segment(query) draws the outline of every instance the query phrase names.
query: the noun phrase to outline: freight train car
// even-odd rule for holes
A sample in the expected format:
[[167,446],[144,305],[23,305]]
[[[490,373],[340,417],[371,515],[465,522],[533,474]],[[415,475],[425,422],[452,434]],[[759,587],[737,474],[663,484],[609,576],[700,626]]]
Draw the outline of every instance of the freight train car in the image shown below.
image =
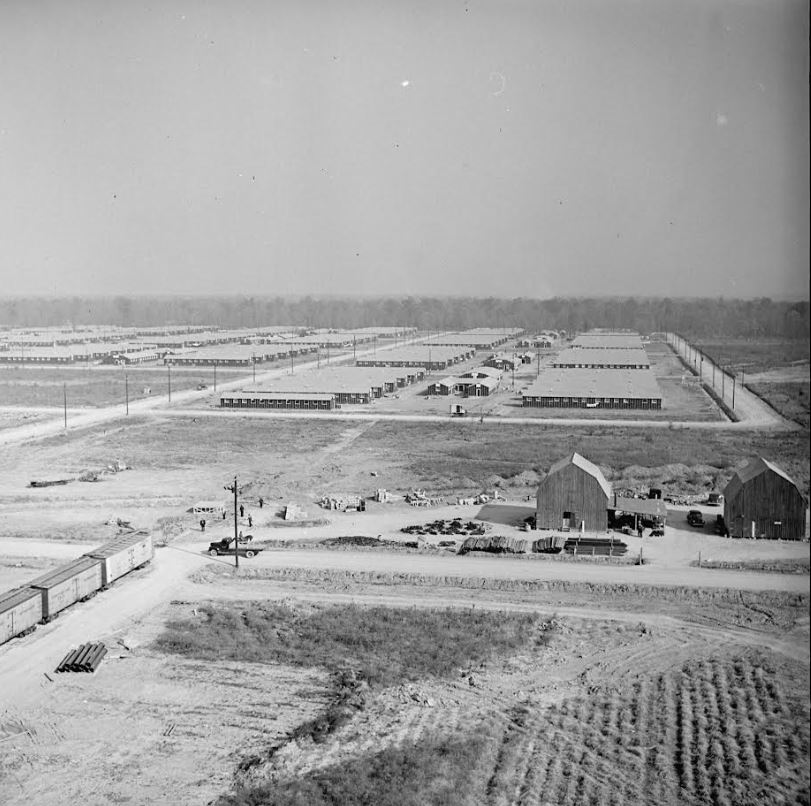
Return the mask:
[[47,622],[62,610],[100,590],[102,586],[102,569],[100,560],[88,557],[83,557],[41,576],[30,582],[28,586],[40,592],[42,601],[42,620]]
[[42,620],[42,597],[40,591],[29,588],[22,588],[0,594],[0,644],[35,627]]
[[102,586],[106,588],[117,579],[150,561],[154,555],[154,548],[151,534],[141,532],[119,537],[84,555],[84,556],[101,562]]

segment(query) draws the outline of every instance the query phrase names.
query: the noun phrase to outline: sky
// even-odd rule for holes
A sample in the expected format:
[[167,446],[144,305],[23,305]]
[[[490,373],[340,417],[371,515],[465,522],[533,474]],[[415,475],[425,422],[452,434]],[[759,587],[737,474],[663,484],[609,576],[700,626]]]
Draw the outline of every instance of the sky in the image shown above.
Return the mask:
[[0,294],[392,294],[501,296],[614,295],[809,298],[809,9],[805,0],[221,0],[74,0],[0,0]]

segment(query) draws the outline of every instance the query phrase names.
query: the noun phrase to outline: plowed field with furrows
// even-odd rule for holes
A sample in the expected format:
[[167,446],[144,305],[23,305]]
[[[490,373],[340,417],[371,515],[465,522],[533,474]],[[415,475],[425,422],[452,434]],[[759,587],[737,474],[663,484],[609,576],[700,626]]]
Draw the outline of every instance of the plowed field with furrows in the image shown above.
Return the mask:
[[599,806],[709,804],[724,806],[809,803],[808,755],[809,751],[808,702],[792,702],[784,692],[780,675],[757,657],[692,661],[678,670],[634,682],[625,693],[572,698],[543,710],[528,705],[516,706],[508,714],[483,802],[490,804]]

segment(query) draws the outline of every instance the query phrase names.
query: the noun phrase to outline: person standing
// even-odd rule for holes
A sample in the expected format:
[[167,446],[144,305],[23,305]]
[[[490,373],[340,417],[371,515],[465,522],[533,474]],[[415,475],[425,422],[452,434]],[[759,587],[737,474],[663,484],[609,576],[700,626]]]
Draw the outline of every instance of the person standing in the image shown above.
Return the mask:
[[241,503],[239,506],[239,511],[240,517],[244,517],[244,507]]
[[259,508],[263,508],[264,500],[261,496],[258,500]]
[[249,528],[252,527],[252,515],[250,514],[248,514],[247,519]]
[[201,531],[204,532],[205,530],[206,523],[205,519],[201,519],[200,522]]

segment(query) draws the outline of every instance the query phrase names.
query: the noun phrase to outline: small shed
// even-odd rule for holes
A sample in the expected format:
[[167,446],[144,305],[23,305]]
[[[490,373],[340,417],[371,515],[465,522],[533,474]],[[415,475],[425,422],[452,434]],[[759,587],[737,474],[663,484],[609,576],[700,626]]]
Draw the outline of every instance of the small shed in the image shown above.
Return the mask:
[[801,540],[805,538],[806,524],[806,502],[797,485],[782,469],[758,456],[736,471],[724,490],[724,519],[731,536],[768,539]]
[[537,494],[536,529],[553,529],[565,531],[580,530],[595,532],[608,530],[608,510],[612,497],[612,488],[598,467],[575,452],[555,462],[539,486]]

